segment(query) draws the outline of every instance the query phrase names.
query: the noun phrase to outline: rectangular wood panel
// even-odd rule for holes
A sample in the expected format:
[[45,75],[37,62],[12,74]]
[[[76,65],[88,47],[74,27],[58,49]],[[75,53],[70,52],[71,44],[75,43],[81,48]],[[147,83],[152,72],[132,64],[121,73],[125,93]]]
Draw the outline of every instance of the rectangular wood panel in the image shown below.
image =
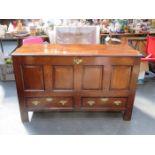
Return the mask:
[[23,82],[24,90],[44,90],[44,84],[43,71],[43,67],[40,65],[24,65],[21,67]]
[[69,89],[69,90],[73,89],[74,75],[73,66],[69,66],[65,65],[67,66],[63,65],[65,66],[54,66],[53,69],[54,69],[53,72],[53,83],[54,89]]
[[102,89],[102,83],[103,77],[102,70],[102,66],[92,66],[86,65],[88,66],[83,66],[82,82],[82,89],[86,89],[89,90],[94,89],[92,90],[97,89]]
[[112,73],[111,82],[110,89],[129,89],[129,87],[131,76],[131,66],[113,66],[112,69]]

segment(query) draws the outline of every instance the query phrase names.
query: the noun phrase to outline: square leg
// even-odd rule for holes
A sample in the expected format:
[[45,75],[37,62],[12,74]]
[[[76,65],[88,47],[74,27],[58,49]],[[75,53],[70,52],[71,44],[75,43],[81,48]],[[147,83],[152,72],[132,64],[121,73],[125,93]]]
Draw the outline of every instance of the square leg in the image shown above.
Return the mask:
[[124,111],[123,116],[123,120],[128,121],[130,121],[132,116],[132,110],[128,109]]

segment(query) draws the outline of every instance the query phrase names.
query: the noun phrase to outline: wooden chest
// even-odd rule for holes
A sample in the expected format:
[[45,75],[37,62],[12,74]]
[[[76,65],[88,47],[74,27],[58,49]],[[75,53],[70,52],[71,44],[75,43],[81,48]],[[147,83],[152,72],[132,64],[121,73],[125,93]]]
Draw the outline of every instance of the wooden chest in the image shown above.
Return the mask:
[[128,45],[47,45],[25,45],[15,51],[12,55],[17,89],[22,122],[28,121],[28,111],[55,111],[53,110],[61,111],[118,111],[123,112],[123,120],[131,120],[132,110],[134,101],[137,79],[139,70],[140,56],[141,56],[139,52],[130,48]]

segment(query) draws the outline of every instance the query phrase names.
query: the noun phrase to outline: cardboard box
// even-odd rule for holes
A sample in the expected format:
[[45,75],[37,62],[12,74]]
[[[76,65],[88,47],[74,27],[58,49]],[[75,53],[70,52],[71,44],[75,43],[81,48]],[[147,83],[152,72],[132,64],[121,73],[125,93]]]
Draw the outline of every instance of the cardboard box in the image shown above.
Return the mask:
[[11,64],[0,64],[0,80],[5,81],[10,81],[15,80],[14,75],[13,69],[13,65]]

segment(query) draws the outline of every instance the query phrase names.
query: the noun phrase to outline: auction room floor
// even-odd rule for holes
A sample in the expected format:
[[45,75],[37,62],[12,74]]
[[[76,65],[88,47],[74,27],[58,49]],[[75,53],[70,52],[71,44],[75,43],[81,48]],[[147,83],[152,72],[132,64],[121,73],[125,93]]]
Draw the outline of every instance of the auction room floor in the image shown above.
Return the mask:
[[[94,112],[96,113],[86,112],[55,112],[41,113],[37,112],[32,115],[31,122],[23,124],[20,119],[20,116],[18,103],[15,82],[0,82],[0,134],[14,134],[18,135],[25,134],[37,134],[46,135],[44,134],[58,135],[67,134],[72,135],[76,135],[80,134],[84,135],[95,134],[93,135],[101,134],[105,135],[106,134],[110,134],[114,135],[123,134],[155,134],[155,76],[153,77],[147,78],[144,85],[138,85],[133,112],[133,116],[131,121],[123,121],[120,113]],[[5,51],[9,51],[15,47],[17,43],[9,43],[4,42],[5,47]]]
[[120,113],[94,112],[96,113],[84,112],[62,112],[64,113],[56,112],[51,112],[45,113],[37,112],[32,115],[31,122],[23,124],[20,120],[20,116],[17,97],[16,90],[15,82],[0,82],[0,134],[43,134],[61,135],[64,134],[74,135],[83,134],[113,134],[111,135],[120,134],[155,134],[155,77],[148,80],[147,79],[144,85],[138,85],[133,112],[133,116],[131,121],[123,121]]

